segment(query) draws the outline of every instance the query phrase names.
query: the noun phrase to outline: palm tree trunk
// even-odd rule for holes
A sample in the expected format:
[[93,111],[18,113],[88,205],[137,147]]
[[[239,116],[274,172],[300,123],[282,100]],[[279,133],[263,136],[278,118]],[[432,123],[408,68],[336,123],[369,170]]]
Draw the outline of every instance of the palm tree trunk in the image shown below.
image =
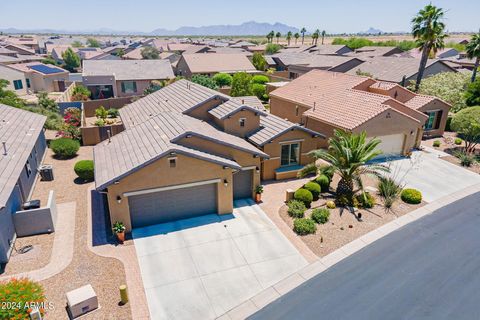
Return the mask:
[[422,52],[422,55],[418,72],[415,87],[415,92],[418,92],[421,81],[422,80],[425,68],[428,61],[428,57],[430,52],[430,47],[426,45]]
[[324,42],[324,36],[322,34],[322,39],[321,43],[323,46]]
[[304,34],[302,34],[302,46],[304,43]]
[[477,71],[479,67],[480,61],[480,57],[477,57],[475,62],[474,69],[473,69],[471,81],[472,83],[475,82]]
[[352,205],[353,203],[353,196],[354,192],[353,191],[354,186],[352,180],[347,180],[342,178],[338,183],[337,185],[336,194],[337,200],[344,205]]

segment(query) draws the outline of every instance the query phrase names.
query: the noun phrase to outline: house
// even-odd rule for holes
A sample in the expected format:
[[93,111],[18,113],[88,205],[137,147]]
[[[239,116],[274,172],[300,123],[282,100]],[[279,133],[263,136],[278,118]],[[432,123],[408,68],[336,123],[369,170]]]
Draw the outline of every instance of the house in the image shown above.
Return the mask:
[[[442,59],[454,57],[459,55],[460,53],[459,51],[453,48],[444,48],[439,50],[435,53],[434,55],[432,51],[432,56],[429,58]],[[420,59],[422,56],[422,51],[416,48],[414,48],[405,53],[406,56],[415,58]]]
[[10,37],[6,39],[6,42],[11,44],[29,48],[29,49],[33,51],[33,54],[38,53],[40,53],[40,48],[37,37],[28,36],[22,37],[24,36],[21,37]]
[[25,55],[35,55],[35,51],[32,49],[28,47],[22,45],[10,43],[6,43],[3,47],[9,50],[14,51],[18,54]]
[[330,55],[310,54],[298,54],[300,57],[286,57],[282,55],[273,58],[281,68],[288,70],[290,79],[294,79],[312,70],[327,70],[337,72],[346,72],[362,64],[364,61],[354,57]]
[[343,55],[351,53],[353,51],[348,46],[344,45],[322,44],[324,45],[316,45],[307,49],[306,52],[319,54],[324,55]]
[[[370,59],[366,59],[363,63],[346,72],[353,75],[358,74],[368,75],[379,80],[392,82],[401,84],[405,86],[416,79],[418,72],[420,60],[411,58],[399,57],[377,57]],[[424,73],[424,77],[431,76],[443,72],[456,72],[456,70],[441,60],[433,60],[427,60],[427,64]]]
[[6,88],[8,90],[14,91],[18,96],[22,96],[27,94],[27,90],[26,79],[24,73],[20,71],[16,70],[0,64],[0,79],[3,79],[9,81],[9,83]]
[[31,63],[9,64],[7,67],[24,73],[25,77],[27,90],[31,90],[35,93],[43,91],[48,92],[64,92],[66,87],[66,82],[69,78],[69,72],[66,70],[59,67],[45,64],[38,62],[29,62]]
[[379,147],[385,155],[408,155],[413,148],[419,147],[422,136],[435,136],[442,135],[444,130],[450,105],[437,98],[431,97],[419,96],[395,83],[378,81],[371,78],[340,73],[318,70],[313,70],[277,89],[270,93],[270,112],[284,119],[304,125],[305,127],[324,134],[328,137],[332,137],[335,128],[355,133],[366,131],[369,137],[379,137],[382,141]]
[[212,76],[217,73],[228,73],[233,74],[237,72],[241,72],[254,73],[258,72],[245,54],[240,54],[234,53],[230,54],[226,53],[200,53],[196,54],[183,54],[177,64],[176,74],[190,79],[192,75],[199,74]]
[[101,99],[115,97],[121,97],[142,95],[145,89],[148,88],[152,80],[166,80],[174,78],[172,67],[168,60],[83,60],[82,83],[92,92],[92,99]]
[[15,228],[12,218],[12,214],[21,209],[21,204],[29,200],[37,175],[37,170],[43,159],[46,148],[46,142],[43,127],[47,117],[1,104],[0,105],[0,135],[2,142],[0,156],[0,179],[2,182],[0,185],[0,263],[7,263],[16,237]]
[[254,194],[254,189],[262,179],[278,179],[294,177],[300,168],[313,160],[306,153],[316,148],[323,136],[314,131],[267,113],[258,99],[254,97],[231,97],[186,80],[180,80],[120,109],[120,116],[126,130],[94,147],[96,189],[107,194],[111,221],[124,221],[128,232],[133,228],[210,213],[227,214],[232,212],[234,199],[251,198]]
[[392,46],[364,46],[366,47],[359,48],[353,51],[354,52],[347,53],[347,55],[356,57],[361,59],[363,58],[386,57],[397,55],[404,53],[404,51],[396,47]]

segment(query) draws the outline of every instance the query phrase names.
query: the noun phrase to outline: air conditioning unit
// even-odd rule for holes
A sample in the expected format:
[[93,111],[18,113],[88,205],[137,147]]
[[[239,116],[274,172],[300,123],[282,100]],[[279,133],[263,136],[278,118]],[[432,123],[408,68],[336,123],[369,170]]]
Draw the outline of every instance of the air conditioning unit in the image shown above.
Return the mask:
[[39,165],[39,170],[42,182],[43,181],[53,181],[54,179],[53,170],[53,166],[51,165],[41,165],[40,167]]
[[69,313],[71,318],[74,319],[94,310],[98,309],[98,298],[91,285],[86,285],[72,291],[66,293],[67,303]]

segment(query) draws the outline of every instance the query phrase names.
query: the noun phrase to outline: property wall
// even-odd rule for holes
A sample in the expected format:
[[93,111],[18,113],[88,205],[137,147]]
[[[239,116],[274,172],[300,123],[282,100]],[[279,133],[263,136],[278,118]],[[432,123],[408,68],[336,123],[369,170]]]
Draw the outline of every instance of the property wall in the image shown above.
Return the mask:
[[430,130],[425,130],[424,135],[429,137],[442,136],[445,128],[449,110],[450,110],[450,106],[447,104],[441,101],[442,100],[435,99],[418,110],[418,111],[423,112],[442,110],[442,117],[440,121],[439,127],[438,129]]
[[[229,118],[224,119],[222,127],[225,132],[244,138],[243,137],[256,130],[260,127],[260,116],[255,114],[252,110],[244,110],[236,113]],[[241,127],[239,122],[241,118],[245,118],[245,126]]]
[[107,110],[113,108],[119,109],[128,104],[132,102],[132,97],[123,97],[119,98],[103,99],[91,100],[83,102],[83,110],[85,117],[91,117],[95,116],[95,110],[101,106],[103,106]]
[[298,115],[296,112],[296,106],[297,106],[294,102],[290,102],[276,97],[271,95],[270,100],[270,113],[295,123],[303,123],[303,119],[302,114],[310,108],[304,106],[298,105]]
[[[10,82],[9,83],[6,88],[8,90],[14,91],[17,95],[21,96],[26,94],[27,92],[27,88],[26,79],[24,73],[10,68],[2,65],[0,65],[0,79],[8,80]],[[16,91],[14,85],[13,81],[16,80],[21,80],[23,88]]]
[[117,124],[115,125],[100,127],[96,126],[90,127],[82,127],[80,128],[82,136],[82,143],[86,146],[95,145],[103,141],[108,139],[108,130],[110,130],[110,134],[113,136],[125,130],[123,124]]
[[[203,181],[214,179],[221,179],[222,182],[217,184],[217,205],[219,214],[227,214],[233,212],[233,195],[232,170],[228,168],[224,170],[222,165],[216,164],[181,154],[177,154],[177,162],[175,168],[170,168],[167,156],[160,159],[120,180],[118,184],[114,184],[108,187],[108,191],[107,195],[110,213],[110,217],[112,224],[116,221],[122,221],[127,228],[126,232],[131,232],[131,223],[129,210],[128,199],[122,195],[126,192],[142,190]],[[121,196],[122,200],[120,204],[117,201],[117,196]],[[223,182],[225,180],[229,182],[226,187]]]

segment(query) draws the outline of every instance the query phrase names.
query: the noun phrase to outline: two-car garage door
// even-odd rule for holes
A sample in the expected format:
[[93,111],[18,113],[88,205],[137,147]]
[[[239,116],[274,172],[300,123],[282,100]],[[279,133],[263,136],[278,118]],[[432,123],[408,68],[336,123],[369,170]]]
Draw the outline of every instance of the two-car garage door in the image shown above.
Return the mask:
[[391,135],[379,136],[377,138],[381,140],[381,143],[376,148],[382,151],[382,155],[378,156],[381,157],[396,155],[401,155],[403,151],[405,136],[404,134],[395,134]]

